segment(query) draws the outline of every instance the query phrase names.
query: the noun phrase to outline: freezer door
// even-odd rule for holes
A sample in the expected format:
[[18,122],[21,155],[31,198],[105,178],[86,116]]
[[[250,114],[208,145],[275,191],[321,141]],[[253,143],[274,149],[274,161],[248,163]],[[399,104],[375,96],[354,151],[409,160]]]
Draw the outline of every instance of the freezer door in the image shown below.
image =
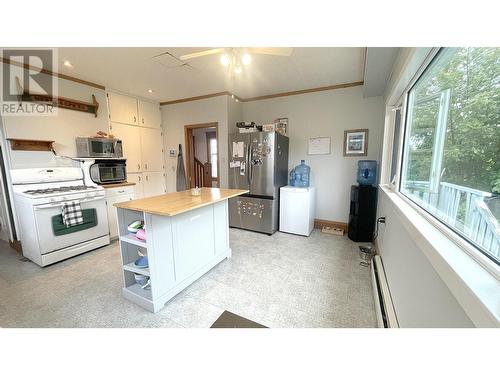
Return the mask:
[[229,199],[229,226],[270,234],[274,233],[277,229],[278,225],[278,201],[273,199],[263,199],[244,196]]
[[228,170],[229,188],[249,190],[249,165],[248,160],[250,143],[249,145],[250,135],[248,134],[231,134],[229,137],[229,152],[228,159],[229,165]]
[[275,197],[276,191],[274,184],[275,152],[275,132],[258,132],[256,133],[251,133],[251,137],[249,150],[250,160],[249,176],[250,186],[250,194],[262,196]]

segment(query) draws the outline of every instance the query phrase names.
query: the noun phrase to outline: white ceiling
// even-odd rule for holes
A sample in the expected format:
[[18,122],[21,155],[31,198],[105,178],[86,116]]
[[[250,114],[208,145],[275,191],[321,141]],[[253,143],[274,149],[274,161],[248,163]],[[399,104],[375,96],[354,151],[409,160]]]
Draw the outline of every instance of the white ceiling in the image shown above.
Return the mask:
[[[181,66],[177,60],[168,56],[152,58],[167,51],[175,57],[190,53],[204,50],[208,48],[177,48],[160,47],[158,48],[59,48],[59,72],[103,85],[110,88],[160,101],[167,101],[225,91],[229,91],[242,98],[251,97],[359,81],[363,81],[363,73],[365,48],[294,48],[291,56],[287,57],[263,55],[252,55],[252,63],[239,75],[232,77],[225,71],[219,60],[220,55],[205,56],[187,61],[190,66]],[[67,60],[74,66],[70,68],[62,64]],[[147,93],[148,88],[155,91],[151,94]]]

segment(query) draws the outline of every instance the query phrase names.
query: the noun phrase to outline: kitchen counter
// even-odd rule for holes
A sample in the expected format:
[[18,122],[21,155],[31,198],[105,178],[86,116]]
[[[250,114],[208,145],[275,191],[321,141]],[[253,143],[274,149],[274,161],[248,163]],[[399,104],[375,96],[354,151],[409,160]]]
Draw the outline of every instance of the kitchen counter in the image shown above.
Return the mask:
[[125,181],[126,182],[115,183],[109,184],[105,184],[101,185],[102,187],[106,189],[113,188],[117,188],[121,187],[130,186],[136,185],[137,184],[133,182],[129,182]]
[[[156,312],[163,308],[164,304],[226,258],[230,257],[228,199],[248,192],[247,190],[203,188],[200,196],[192,196],[190,190],[113,204],[117,208],[118,228],[124,285],[121,293],[125,298],[152,312]],[[138,239],[135,234],[128,231],[127,226],[134,221],[143,221],[146,234],[146,240]],[[139,259],[141,253],[148,256],[148,267],[142,268],[135,266],[135,261]],[[150,288],[143,288],[137,283],[138,274],[150,279]]]
[[247,193],[249,190],[209,188],[201,188],[201,196],[192,196],[190,190],[166,194],[147,198],[134,200],[115,204],[115,207],[144,212],[152,214],[167,216],[173,216],[196,209]]

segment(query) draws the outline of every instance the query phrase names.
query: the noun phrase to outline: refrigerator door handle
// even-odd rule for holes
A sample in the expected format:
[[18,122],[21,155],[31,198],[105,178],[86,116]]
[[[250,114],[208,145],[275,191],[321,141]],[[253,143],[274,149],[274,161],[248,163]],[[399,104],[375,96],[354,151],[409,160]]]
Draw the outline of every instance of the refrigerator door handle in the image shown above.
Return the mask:
[[249,154],[248,158],[249,160],[249,185],[251,185],[253,178],[253,161],[252,159],[253,147],[252,143],[250,143],[249,150]]
[[246,171],[247,181],[250,188],[251,181],[250,178],[250,167],[251,169],[250,162],[250,158],[251,160],[250,153],[251,145],[250,142],[247,146],[247,150],[246,165]]

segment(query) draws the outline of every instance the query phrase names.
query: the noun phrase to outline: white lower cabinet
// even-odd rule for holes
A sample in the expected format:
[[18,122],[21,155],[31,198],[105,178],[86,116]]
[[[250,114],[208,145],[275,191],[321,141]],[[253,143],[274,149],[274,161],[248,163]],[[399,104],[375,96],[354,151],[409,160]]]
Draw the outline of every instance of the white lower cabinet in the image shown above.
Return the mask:
[[165,194],[166,190],[165,177],[163,172],[150,172],[146,173],[143,173],[143,191],[144,197],[148,197],[158,195]]
[[166,188],[165,177],[163,172],[150,172],[146,173],[133,173],[127,174],[127,180],[136,184],[135,187],[135,199],[145,198],[166,193]]
[[140,199],[144,197],[143,184],[143,174],[141,173],[128,173],[127,176],[127,181],[133,183],[135,183],[134,188],[135,195],[135,199]]
[[118,237],[118,230],[116,212],[116,208],[113,204],[117,203],[135,199],[134,190],[134,186],[126,186],[124,187],[106,188],[106,199],[108,220],[109,230],[109,234],[111,239]]

